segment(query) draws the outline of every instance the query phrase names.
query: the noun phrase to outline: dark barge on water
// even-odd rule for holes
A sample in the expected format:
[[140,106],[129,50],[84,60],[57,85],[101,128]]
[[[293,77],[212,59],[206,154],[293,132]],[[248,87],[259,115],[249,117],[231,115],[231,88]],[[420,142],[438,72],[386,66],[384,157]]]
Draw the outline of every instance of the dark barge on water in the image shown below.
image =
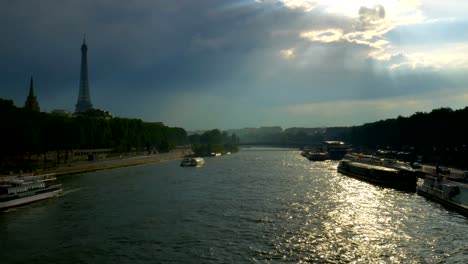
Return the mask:
[[416,186],[418,173],[410,167],[392,160],[393,161],[379,159],[371,156],[359,155],[346,155],[344,159],[338,164],[338,172],[342,173],[342,174],[356,178],[385,187],[389,187],[406,191],[416,191]]

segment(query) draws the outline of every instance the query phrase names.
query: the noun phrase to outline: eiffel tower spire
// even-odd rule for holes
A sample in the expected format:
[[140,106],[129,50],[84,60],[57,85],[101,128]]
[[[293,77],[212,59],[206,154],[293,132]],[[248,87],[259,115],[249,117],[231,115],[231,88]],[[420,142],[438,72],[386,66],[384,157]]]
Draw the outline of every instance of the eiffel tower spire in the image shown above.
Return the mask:
[[89,89],[88,75],[87,52],[88,49],[86,44],[85,37],[83,39],[83,43],[81,47],[81,54],[82,52],[81,60],[80,83],[78,99],[75,110],[76,113],[82,113],[94,108],[93,107],[91,101]]
[[33,77],[31,76],[30,82],[29,97],[34,97],[33,84]]

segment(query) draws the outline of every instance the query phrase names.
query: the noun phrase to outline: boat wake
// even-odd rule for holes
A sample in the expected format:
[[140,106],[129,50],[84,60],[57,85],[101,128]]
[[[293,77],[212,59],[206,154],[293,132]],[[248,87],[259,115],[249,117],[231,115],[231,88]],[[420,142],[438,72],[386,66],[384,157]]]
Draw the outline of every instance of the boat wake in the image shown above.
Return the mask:
[[83,188],[74,188],[76,189],[67,190],[62,192],[59,196],[63,196],[76,192],[81,190]]
[[16,207],[14,208],[10,208],[2,210],[0,210],[0,213],[8,213],[13,212],[18,210],[18,208]]

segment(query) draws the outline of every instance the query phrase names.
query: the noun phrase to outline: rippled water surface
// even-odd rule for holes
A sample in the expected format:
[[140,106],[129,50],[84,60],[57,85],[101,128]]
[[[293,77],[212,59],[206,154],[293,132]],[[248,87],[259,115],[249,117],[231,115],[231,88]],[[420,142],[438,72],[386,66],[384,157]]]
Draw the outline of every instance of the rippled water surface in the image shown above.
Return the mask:
[[181,168],[178,161],[118,169],[65,177],[61,179],[64,186],[64,194],[56,198],[0,213],[0,263],[249,263],[255,262],[370,263],[468,263],[468,219],[418,195],[379,187],[336,173],[337,162],[311,162],[300,156],[298,151],[271,149],[248,148],[236,154],[215,158],[207,158],[206,166],[199,168]]

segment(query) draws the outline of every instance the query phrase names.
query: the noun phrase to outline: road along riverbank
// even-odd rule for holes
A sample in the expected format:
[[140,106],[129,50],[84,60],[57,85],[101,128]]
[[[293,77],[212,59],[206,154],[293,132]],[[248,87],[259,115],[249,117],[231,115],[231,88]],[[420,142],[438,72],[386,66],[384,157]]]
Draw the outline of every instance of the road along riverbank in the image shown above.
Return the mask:
[[[176,150],[173,150],[167,153],[162,153],[146,155],[128,156],[124,156],[93,161],[84,161],[65,164],[45,170],[37,171],[36,174],[40,174],[53,173],[57,176],[82,173],[122,167],[133,166],[150,163],[155,163],[174,160],[181,159],[193,153],[189,150],[181,149]],[[0,177],[10,176],[12,175],[0,175]]]

